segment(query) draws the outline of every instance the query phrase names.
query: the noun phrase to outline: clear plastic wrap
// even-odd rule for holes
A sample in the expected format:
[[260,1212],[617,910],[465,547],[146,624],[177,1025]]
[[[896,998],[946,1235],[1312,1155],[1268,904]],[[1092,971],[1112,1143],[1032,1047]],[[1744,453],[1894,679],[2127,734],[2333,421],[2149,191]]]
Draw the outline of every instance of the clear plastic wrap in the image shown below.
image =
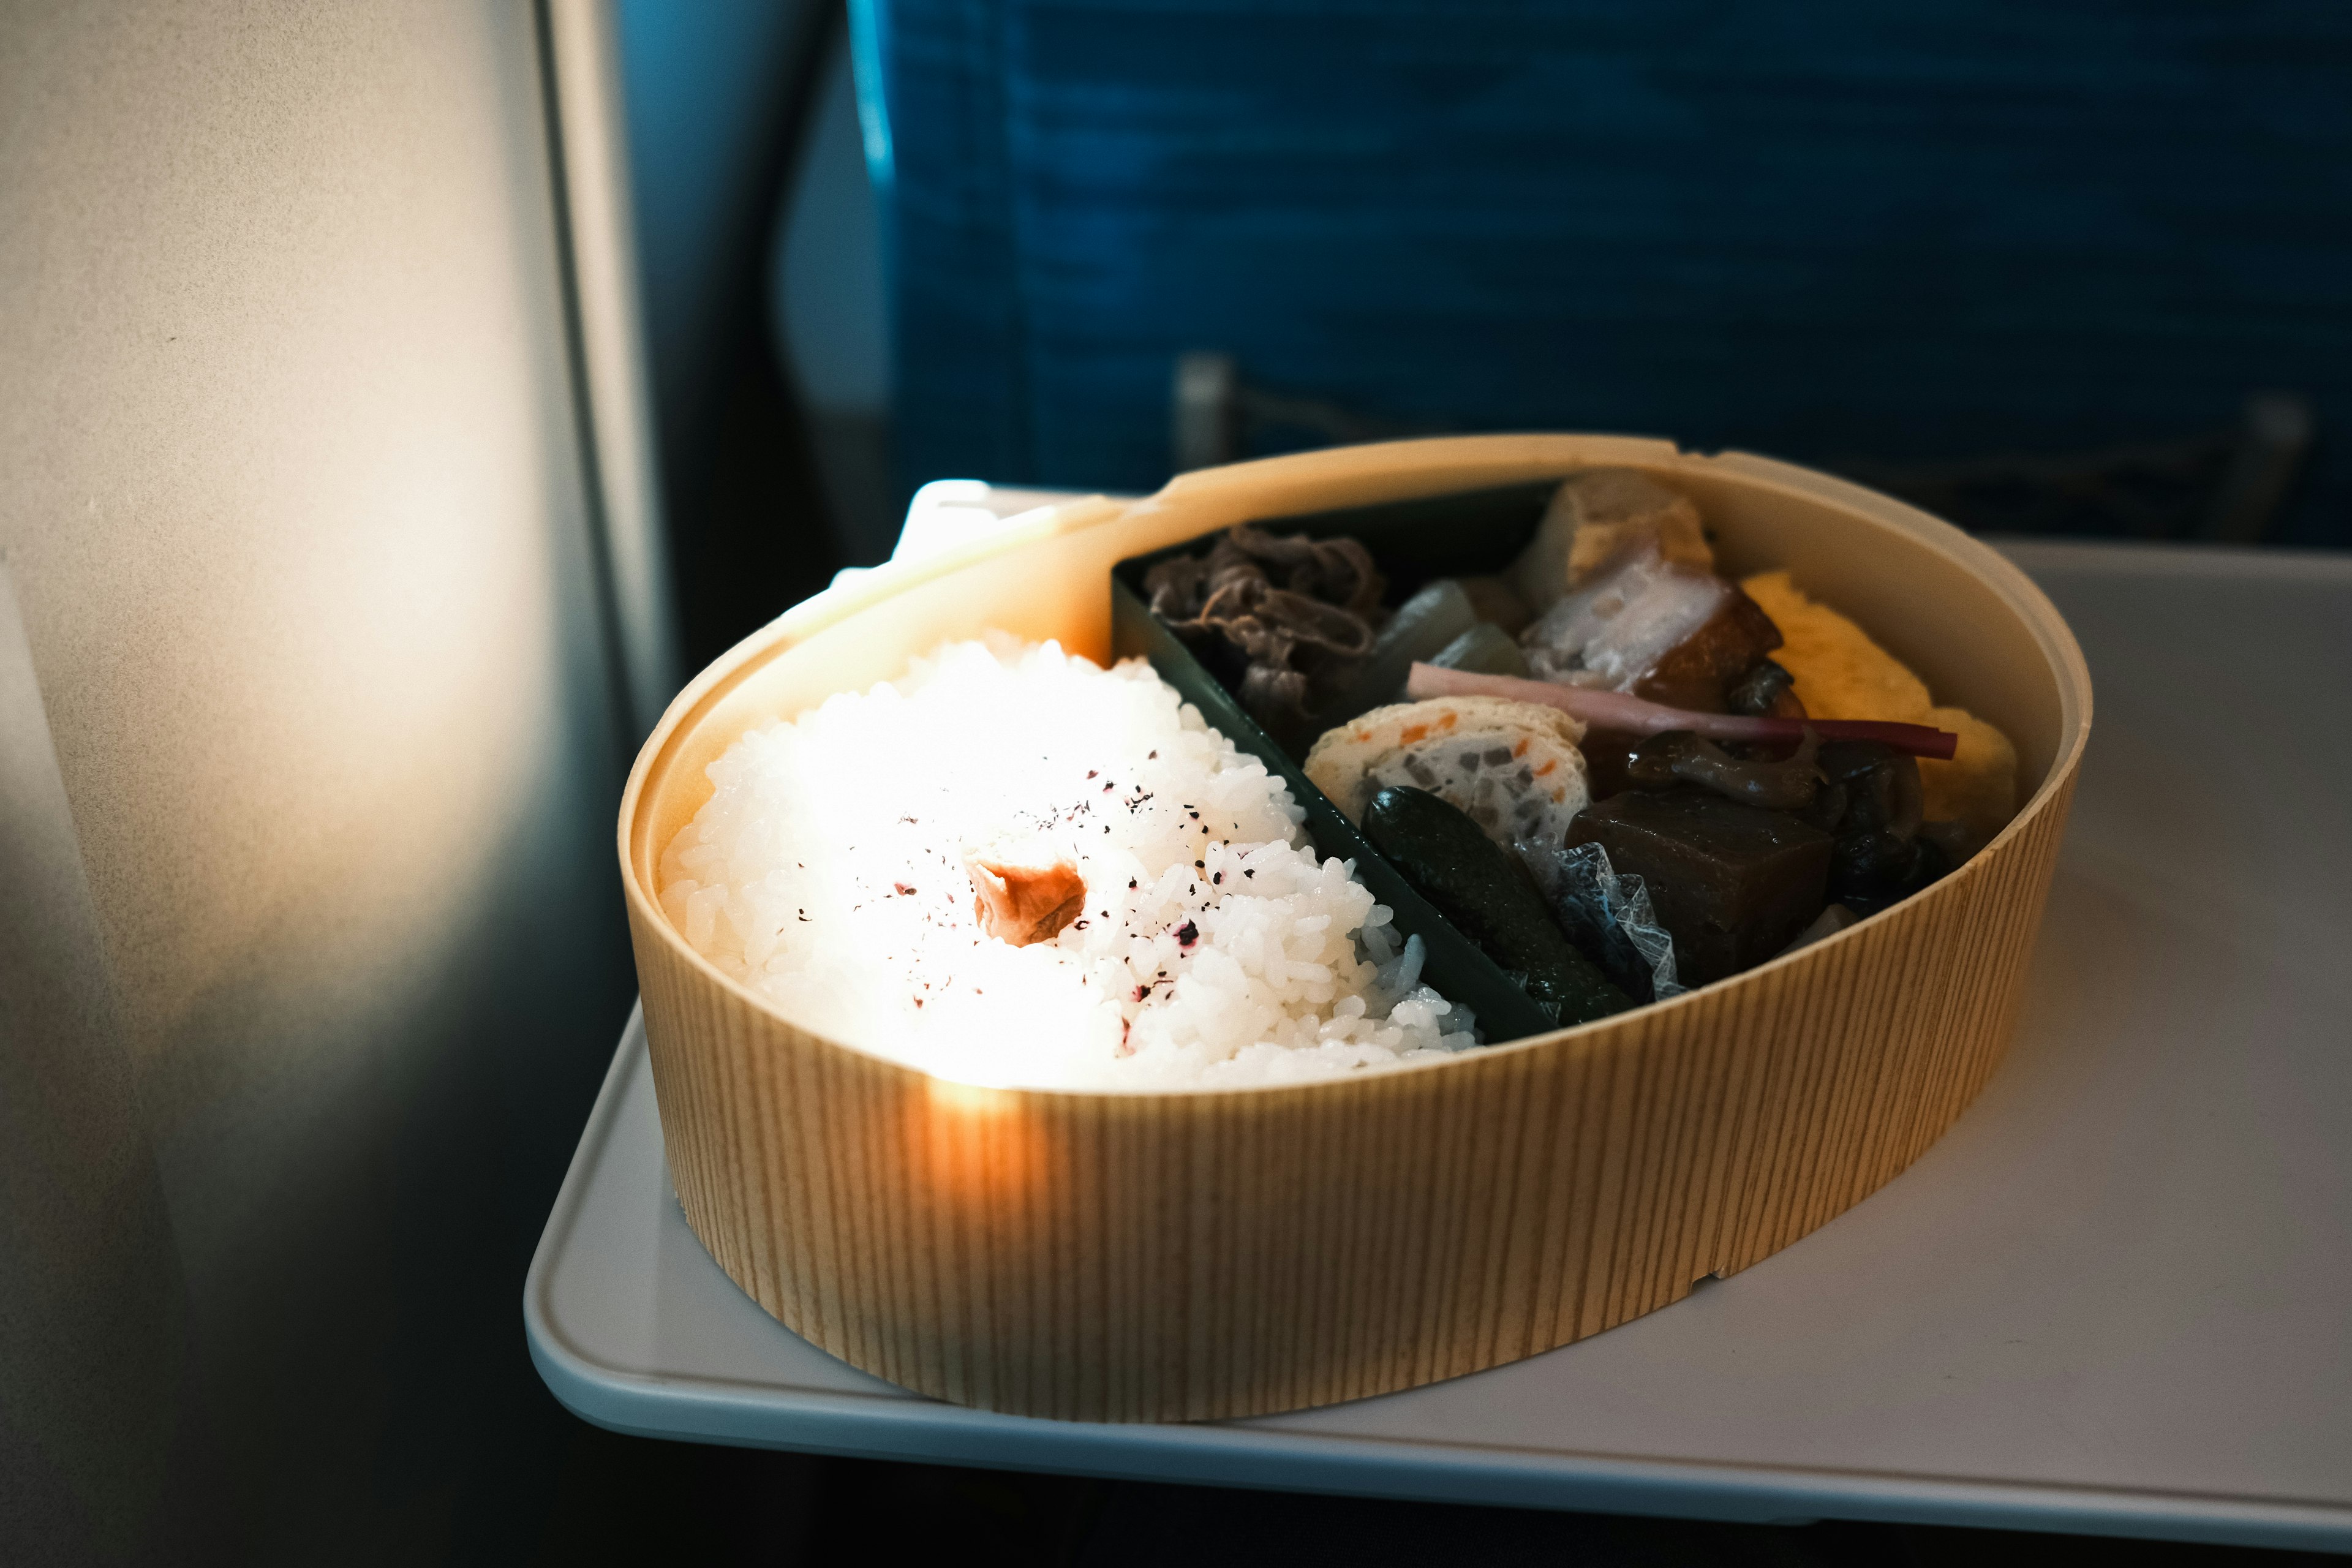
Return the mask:
[[1601,966],[1610,978],[1638,1003],[1667,999],[1687,989],[1677,980],[1673,938],[1657,921],[1643,878],[1614,873],[1604,847],[1590,843],[1572,847],[1522,841],[1514,847],[1572,942]]

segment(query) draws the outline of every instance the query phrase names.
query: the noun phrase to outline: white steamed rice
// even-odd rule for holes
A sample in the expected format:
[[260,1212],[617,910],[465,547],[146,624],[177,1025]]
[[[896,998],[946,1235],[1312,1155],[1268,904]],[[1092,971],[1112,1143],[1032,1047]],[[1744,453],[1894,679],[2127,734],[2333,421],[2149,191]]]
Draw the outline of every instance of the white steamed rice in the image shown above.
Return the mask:
[[[1324,1079],[1472,1046],[1470,1014],[1419,983],[1422,942],[1397,941],[1389,916],[1339,859],[1318,863],[1285,784],[1223,737],[1140,659],[1105,670],[1056,647],[992,638],[944,646],[901,678],[745,735],[709,769],[717,792],[664,853],[662,904],[695,948],[809,1027],[963,1082],[1046,1087],[1189,1087]],[[1017,949],[981,932],[963,855],[1006,836],[1043,835],[1066,847],[1087,885],[1085,915],[1053,940]]]

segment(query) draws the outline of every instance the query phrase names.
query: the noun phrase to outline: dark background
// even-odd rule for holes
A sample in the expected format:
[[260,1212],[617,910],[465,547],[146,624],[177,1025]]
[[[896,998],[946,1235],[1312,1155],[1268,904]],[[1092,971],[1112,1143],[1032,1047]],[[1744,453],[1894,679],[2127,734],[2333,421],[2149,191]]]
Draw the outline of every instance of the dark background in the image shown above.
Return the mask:
[[[847,52],[834,15],[804,6],[766,112],[740,115],[740,149],[800,137],[803,153],[732,153],[738,225],[758,238],[779,165],[819,195],[788,198],[814,229],[871,223],[875,236],[797,257],[803,299],[835,298],[888,363],[862,428],[829,426],[838,378],[807,329],[735,334],[737,353],[778,352],[803,405],[798,424],[719,351],[741,292],[667,303],[651,267],[667,466],[691,638],[748,618],[693,566],[777,538],[730,520],[792,485],[830,516],[834,560],[873,559],[912,486],[936,477],[1143,491],[1169,477],[1175,361],[1189,352],[1226,355],[1239,380],[1233,457],[1393,434],[1547,428],[1665,435],[1695,448],[1742,447],[1847,472],[1985,531],[2345,546],[2352,529],[2352,10],[2314,0],[2225,5],[1942,0],[1920,5],[1678,4],[874,0],[857,6],[866,213],[850,208],[818,58]],[[656,112],[667,94],[709,91],[635,5],[632,93]],[[717,241],[719,221],[647,223],[646,257]],[[657,131],[638,143],[639,187],[659,196],[676,166]],[[847,461],[889,478],[849,497],[825,473]],[[719,37],[729,25],[707,10],[666,28]]]
[[[2303,393],[2333,426],[2351,392],[2352,12],[2326,5],[1992,4],[1402,4],[1294,0],[1262,5],[901,2],[886,7],[899,266],[901,434],[908,465],[1083,486],[1149,487],[1165,472],[1169,362],[1186,348],[1228,349],[1248,377],[1417,426],[1632,430],[1816,461],[1916,464],[2165,440],[2230,422],[2250,390]],[[2352,470],[2326,458],[2277,527],[2281,540],[2318,539],[2352,502]]]

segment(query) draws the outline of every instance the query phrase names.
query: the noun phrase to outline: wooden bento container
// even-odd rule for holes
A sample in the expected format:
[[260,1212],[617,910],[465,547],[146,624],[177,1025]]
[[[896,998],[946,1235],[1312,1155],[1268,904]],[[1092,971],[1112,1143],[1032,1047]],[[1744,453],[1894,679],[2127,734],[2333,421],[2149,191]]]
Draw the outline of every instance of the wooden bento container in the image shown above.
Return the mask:
[[[1961,1113],[1996,1067],[2010,1037],[2091,720],[2089,677],[2073,637],[2044,596],[1996,552],[1918,510],[1825,475],[1738,453],[1702,458],[1657,441],[1571,435],[1432,439],[1335,450],[1189,473],[1142,501],[1077,500],[971,547],[883,569],[789,613],[705,670],[673,703],[638,757],[619,811],[619,853],[668,1163],[687,1219],[730,1277],[786,1326],[850,1364],[940,1399],[1023,1415],[1108,1421],[1192,1420],[1274,1413],[1397,1390],[1527,1357],[1679,1300],[1700,1278],[1741,1270],[1824,1223],[1897,1174]],[[1950,701],[1997,722],[2018,746],[2021,810],[1966,867],[1892,910],[1810,948],[1668,1002],[1586,1026],[1346,1080],[1161,1094],[1032,1090],[955,1084],[805,1031],[693,952],[656,902],[658,855],[711,793],[704,768],[745,730],[898,673],[911,655],[993,626],[1105,658],[1114,563],[1243,521],[1538,479],[1603,464],[1645,468],[1696,498],[1733,573],[1786,565],[1810,593],[1853,616]]]

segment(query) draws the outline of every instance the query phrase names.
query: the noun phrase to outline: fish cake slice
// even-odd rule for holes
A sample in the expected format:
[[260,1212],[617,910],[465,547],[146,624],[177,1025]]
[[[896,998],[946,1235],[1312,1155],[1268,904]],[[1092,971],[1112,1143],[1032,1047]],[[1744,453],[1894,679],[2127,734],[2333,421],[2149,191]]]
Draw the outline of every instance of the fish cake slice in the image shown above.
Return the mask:
[[1434,793],[1471,817],[1490,838],[1507,847],[1517,839],[1561,843],[1570,822],[1591,800],[1585,762],[1579,747],[1584,727],[1570,715],[1542,705],[1487,697],[1455,697],[1386,706],[1324,733],[1304,764],[1307,776],[1352,822],[1360,824],[1373,795],[1385,786],[1411,786]]

